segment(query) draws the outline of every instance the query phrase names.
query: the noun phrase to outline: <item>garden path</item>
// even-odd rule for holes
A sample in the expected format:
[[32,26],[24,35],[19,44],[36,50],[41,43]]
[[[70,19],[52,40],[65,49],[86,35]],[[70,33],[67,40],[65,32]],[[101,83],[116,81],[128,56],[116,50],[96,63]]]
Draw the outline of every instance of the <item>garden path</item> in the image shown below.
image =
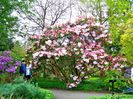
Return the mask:
[[55,99],[89,99],[89,97],[96,96],[102,96],[107,94],[109,93],[104,93],[90,92],[76,91],[60,90],[56,89],[49,89],[54,93]]

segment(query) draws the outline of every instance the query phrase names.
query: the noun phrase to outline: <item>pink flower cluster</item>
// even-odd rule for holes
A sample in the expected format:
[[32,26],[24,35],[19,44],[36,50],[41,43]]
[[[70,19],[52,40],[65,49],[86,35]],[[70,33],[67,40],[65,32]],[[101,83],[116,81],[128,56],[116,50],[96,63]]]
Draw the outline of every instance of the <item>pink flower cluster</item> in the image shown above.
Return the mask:
[[30,39],[34,39],[37,40],[41,39],[41,35],[34,34],[30,36]]

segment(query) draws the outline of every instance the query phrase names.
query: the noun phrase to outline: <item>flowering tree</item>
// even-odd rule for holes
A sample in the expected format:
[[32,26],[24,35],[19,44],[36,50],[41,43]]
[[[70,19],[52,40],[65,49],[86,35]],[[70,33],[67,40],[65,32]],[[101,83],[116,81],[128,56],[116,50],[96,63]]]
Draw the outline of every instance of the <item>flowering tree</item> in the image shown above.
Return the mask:
[[98,71],[101,71],[102,76],[104,73],[104,71],[113,70],[119,70],[123,67],[119,62],[123,60],[119,57],[113,57],[105,52],[105,50],[104,46],[111,42],[108,35],[107,30],[104,29],[104,26],[97,24],[93,18],[80,18],[74,23],[69,23],[51,27],[46,30],[43,34],[39,35],[32,35],[30,39],[35,41],[32,47],[28,51],[29,55],[32,55],[34,60],[34,66],[38,71],[39,67],[42,72],[44,72],[50,71],[50,72],[62,80],[66,81],[67,84],[69,88],[76,87],[84,78],[88,78],[88,75],[90,75]]
[[[17,66],[20,66],[20,62],[19,61],[15,61],[10,55],[10,51],[5,51],[1,54],[3,55],[0,55],[0,75],[5,74],[9,74],[8,76],[7,76],[10,80],[11,77],[12,79],[11,75],[10,74],[12,74],[12,73],[16,73]],[[10,75],[10,77],[8,77],[9,76]],[[7,79],[6,77],[5,80],[6,79]],[[4,79],[4,78],[3,78],[3,79]]]

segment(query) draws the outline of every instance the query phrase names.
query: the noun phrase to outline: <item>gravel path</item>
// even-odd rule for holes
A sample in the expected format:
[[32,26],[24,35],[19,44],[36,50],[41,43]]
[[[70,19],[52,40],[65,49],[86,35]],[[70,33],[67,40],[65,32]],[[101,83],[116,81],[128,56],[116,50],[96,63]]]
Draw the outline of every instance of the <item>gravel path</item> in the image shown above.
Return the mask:
[[55,99],[89,99],[89,97],[94,96],[100,96],[105,95],[108,93],[103,93],[89,92],[75,91],[59,90],[55,89],[49,89],[54,93]]

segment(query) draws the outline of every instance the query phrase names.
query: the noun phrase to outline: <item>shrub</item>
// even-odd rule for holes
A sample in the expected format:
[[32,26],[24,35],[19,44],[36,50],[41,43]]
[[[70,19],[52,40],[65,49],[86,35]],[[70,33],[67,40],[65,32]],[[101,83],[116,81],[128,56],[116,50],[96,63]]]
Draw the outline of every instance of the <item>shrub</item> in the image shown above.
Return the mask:
[[2,82],[3,83],[12,81],[13,78],[14,80],[15,74],[17,71],[17,67],[20,66],[20,62],[19,61],[15,61],[15,59],[11,57],[10,52],[11,51],[4,51],[0,56],[0,82]]
[[69,23],[61,25],[55,26],[49,28],[40,35],[32,35],[30,39],[33,41],[35,41],[33,45],[28,50],[28,56],[26,57],[30,58],[30,56],[33,60],[34,66],[34,70],[36,71],[36,75],[39,75],[44,72],[49,74],[53,74],[53,75],[66,83],[67,87],[71,88],[76,87],[83,80],[87,78],[93,74],[98,71],[100,71],[100,76],[104,76],[106,70],[107,71],[112,70],[116,70],[120,71],[123,66],[120,62],[124,60],[120,56],[114,57],[108,54],[105,49],[104,46],[110,44],[111,42],[109,41],[111,41],[107,32],[104,27],[94,21],[96,20],[92,18],[84,18],[78,20],[74,23]]
[[[0,87],[0,97],[3,97],[8,99],[10,97],[12,99],[54,99],[54,97],[52,93],[53,92],[51,92],[48,90],[41,89],[38,87],[37,87],[29,82],[23,82],[21,83],[20,81],[15,82],[14,80],[14,84],[1,84]],[[18,82],[18,84],[16,83]]]

